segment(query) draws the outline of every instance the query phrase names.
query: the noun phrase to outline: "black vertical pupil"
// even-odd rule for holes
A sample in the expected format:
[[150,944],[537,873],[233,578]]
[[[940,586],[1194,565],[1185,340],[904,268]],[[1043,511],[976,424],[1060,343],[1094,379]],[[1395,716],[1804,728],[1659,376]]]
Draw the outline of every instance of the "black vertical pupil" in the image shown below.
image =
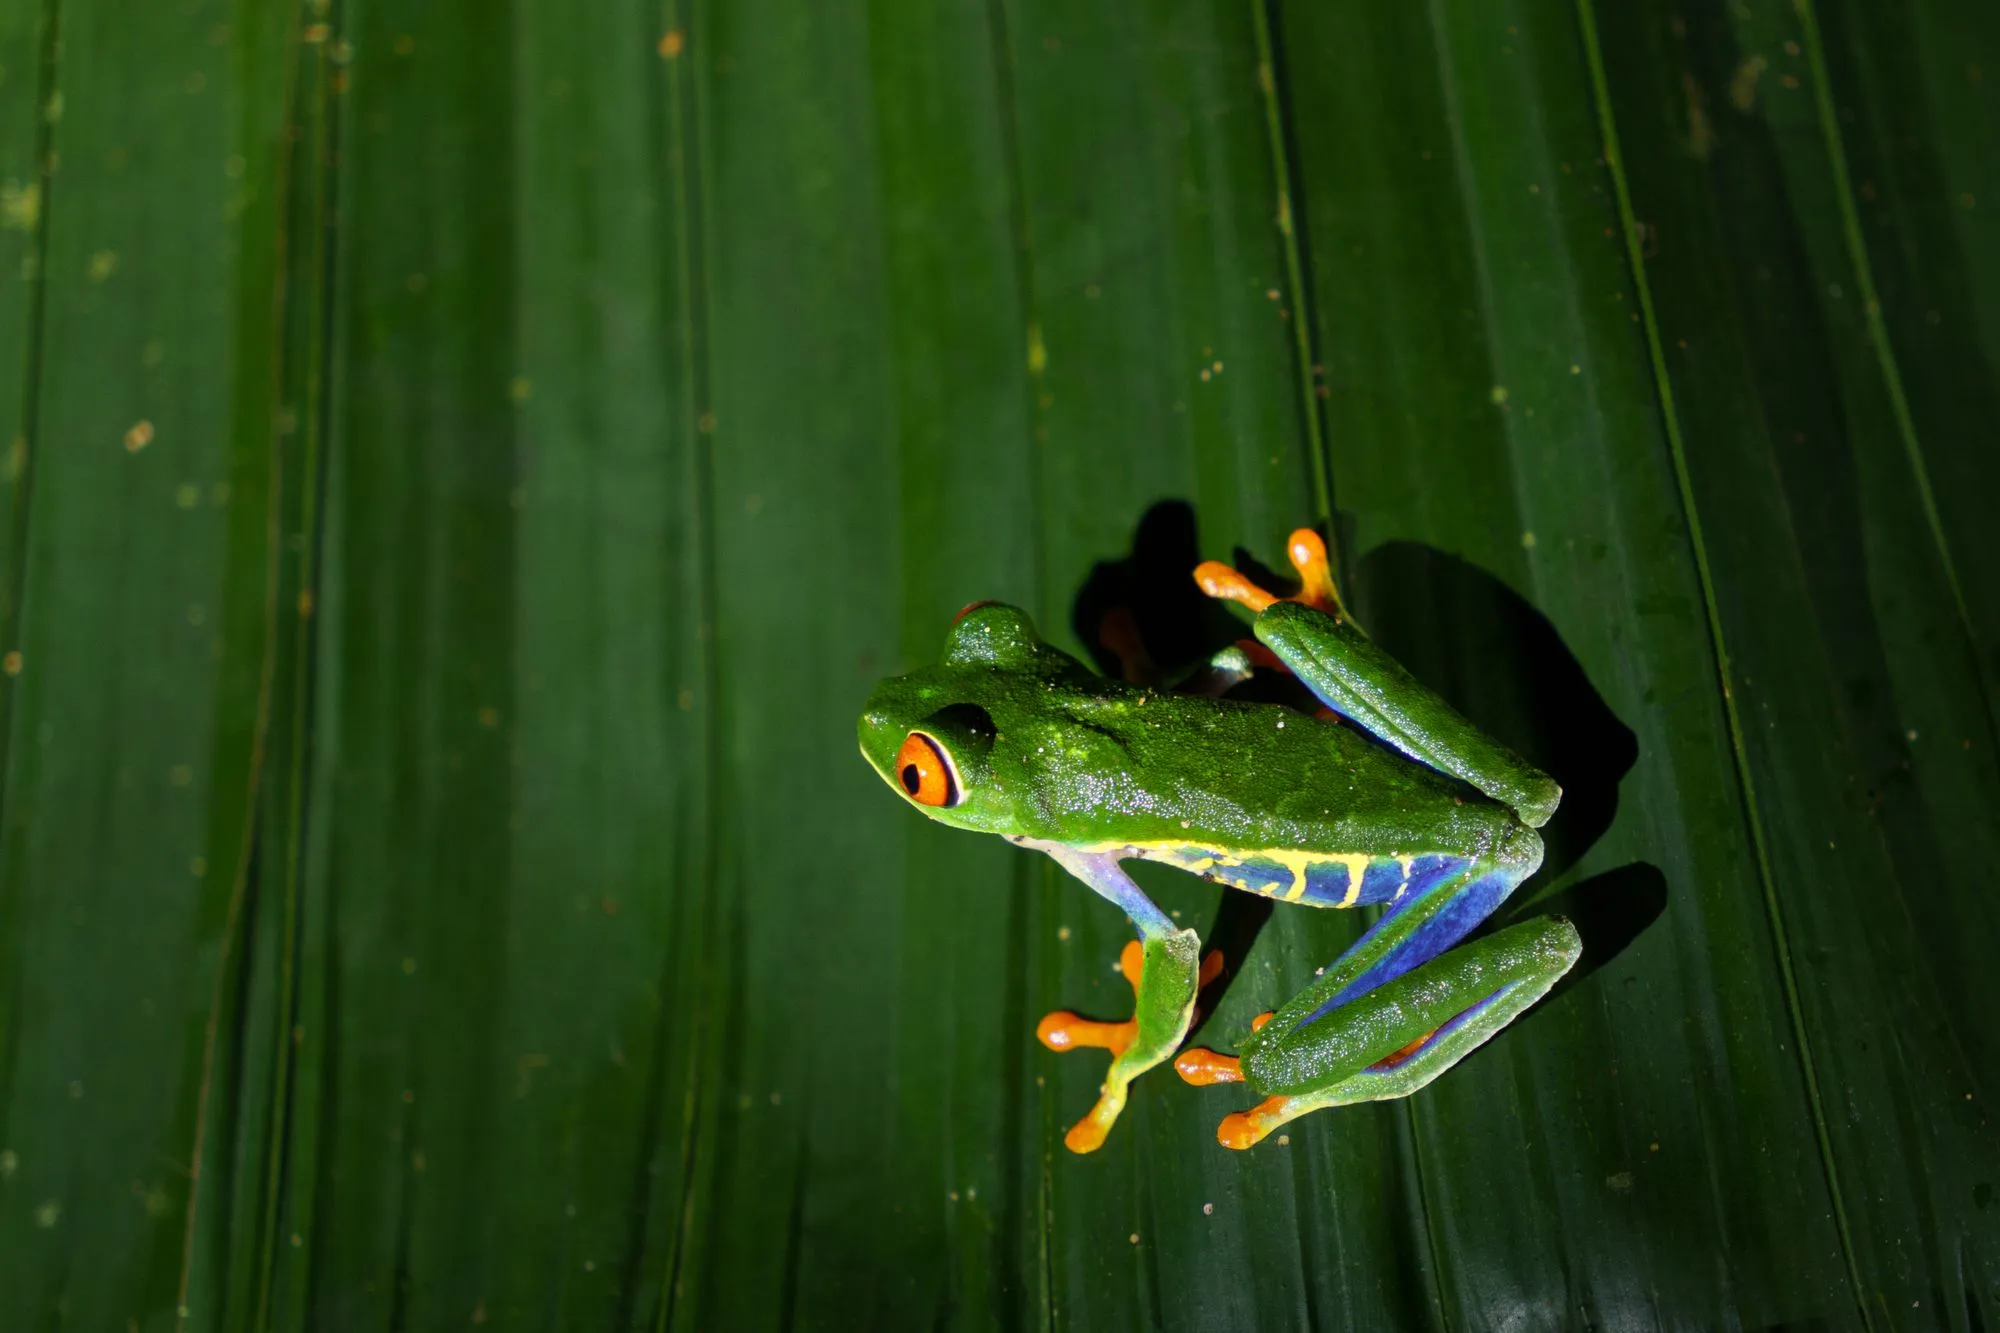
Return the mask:
[[921,785],[921,776],[917,766],[913,764],[908,764],[901,771],[901,780],[907,792],[913,796],[919,792]]

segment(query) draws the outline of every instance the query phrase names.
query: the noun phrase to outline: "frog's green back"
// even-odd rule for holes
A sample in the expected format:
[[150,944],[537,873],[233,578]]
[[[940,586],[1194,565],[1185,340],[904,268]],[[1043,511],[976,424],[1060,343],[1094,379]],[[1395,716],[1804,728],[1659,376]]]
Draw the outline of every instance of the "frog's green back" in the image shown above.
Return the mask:
[[898,749],[913,729],[937,738],[957,767],[962,788],[959,804],[924,812],[959,827],[1076,846],[1119,844],[1289,850],[1319,855],[1419,856],[1429,853],[1479,854],[1526,831],[1507,810],[1445,776],[1393,753],[1353,726],[1324,722],[1283,707],[1143,689],[1097,675],[1040,640],[1024,613],[994,603],[967,613],[951,633],[943,663],[878,685],[859,722],[862,751],[879,773],[900,791],[893,767]]

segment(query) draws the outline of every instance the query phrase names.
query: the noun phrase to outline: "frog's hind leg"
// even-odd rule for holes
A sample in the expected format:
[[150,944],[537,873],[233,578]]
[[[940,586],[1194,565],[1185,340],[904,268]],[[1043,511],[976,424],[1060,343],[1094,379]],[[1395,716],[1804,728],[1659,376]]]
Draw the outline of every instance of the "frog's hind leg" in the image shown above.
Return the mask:
[[[1217,1138],[1226,1148],[1243,1149],[1254,1145],[1278,1127],[1305,1114],[1330,1107],[1407,1096],[1427,1085],[1508,1025],[1547,992],[1574,963],[1581,952],[1580,939],[1570,922],[1547,916],[1523,923],[1465,946],[1361,998],[1341,1011],[1342,1022],[1364,1029],[1401,1034],[1415,1027],[1418,1035],[1353,1073],[1327,1081],[1311,1081],[1285,1092],[1273,1092],[1252,1109],[1227,1115],[1218,1126]],[[1259,1091],[1269,1087],[1253,1060],[1245,1078]]]
[[1183,1054],[1176,1067],[1190,1083],[1245,1081],[1268,1098],[1262,1106],[1226,1119],[1217,1136],[1229,1147],[1248,1147],[1279,1123],[1327,1106],[1408,1095],[1440,1074],[1514,1019],[1573,965],[1581,946],[1573,926],[1553,918],[1532,921],[1453,950],[1539,864],[1540,843],[1522,828],[1489,859],[1431,868],[1431,881],[1402,899],[1311,986],[1290,1001],[1245,1041],[1240,1059],[1197,1049]]

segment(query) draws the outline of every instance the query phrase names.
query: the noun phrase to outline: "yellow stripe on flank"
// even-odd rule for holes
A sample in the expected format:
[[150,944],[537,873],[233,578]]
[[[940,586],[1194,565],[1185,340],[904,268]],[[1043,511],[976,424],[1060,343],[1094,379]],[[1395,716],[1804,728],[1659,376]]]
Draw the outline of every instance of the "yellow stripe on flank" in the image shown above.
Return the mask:
[[1353,906],[1359,899],[1366,870],[1372,858],[1364,854],[1350,854],[1326,859],[1339,861],[1346,866],[1348,879],[1346,889],[1340,904],[1343,908]]
[[[1276,848],[1243,849],[1211,846],[1204,840],[1189,839],[1184,841],[1110,842],[1077,845],[1074,850],[1088,854],[1108,854],[1151,860],[1200,874],[1209,871],[1241,867],[1253,861],[1277,864],[1290,873],[1290,884],[1280,892],[1267,894],[1293,904],[1306,898],[1310,870],[1314,865],[1341,864],[1347,869],[1347,883],[1338,907],[1351,907],[1359,900],[1366,871],[1375,858],[1368,853],[1319,853],[1298,849]],[[1406,884],[1414,857],[1398,857]]]
[[1297,902],[1304,897],[1307,887],[1307,872],[1311,863],[1318,859],[1300,851],[1274,849],[1260,854],[1260,858],[1274,862],[1283,867],[1291,874],[1291,884],[1281,896],[1286,902]]

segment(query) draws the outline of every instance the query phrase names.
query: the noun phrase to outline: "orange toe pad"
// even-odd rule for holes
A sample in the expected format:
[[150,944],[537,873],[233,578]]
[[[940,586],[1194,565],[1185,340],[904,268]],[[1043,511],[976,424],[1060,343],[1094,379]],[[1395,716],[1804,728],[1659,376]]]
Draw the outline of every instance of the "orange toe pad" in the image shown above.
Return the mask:
[[1137,1035],[1137,1021],[1103,1022],[1089,1020],[1069,1011],[1053,1011],[1037,1023],[1036,1036],[1050,1050],[1061,1051],[1088,1048],[1108,1050],[1115,1056],[1122,1053]]
[[1238,1057],[1225,1055],[1200,1047],[1192,1047],[1182,1052],[1174,1061],[1176,1071],[1184,1081],[1197,1086],[1241,1082],[1243,1078]]
[[1225,1117],[1218,1126],[1217,1139],[1222,1146],[1236,1150],[1248,1149],[1264,1138],[1273,1128],[1291,1118],[1288,1114],[1290,1099],[1274,1095],[1247,1112],[1234,1113]]

